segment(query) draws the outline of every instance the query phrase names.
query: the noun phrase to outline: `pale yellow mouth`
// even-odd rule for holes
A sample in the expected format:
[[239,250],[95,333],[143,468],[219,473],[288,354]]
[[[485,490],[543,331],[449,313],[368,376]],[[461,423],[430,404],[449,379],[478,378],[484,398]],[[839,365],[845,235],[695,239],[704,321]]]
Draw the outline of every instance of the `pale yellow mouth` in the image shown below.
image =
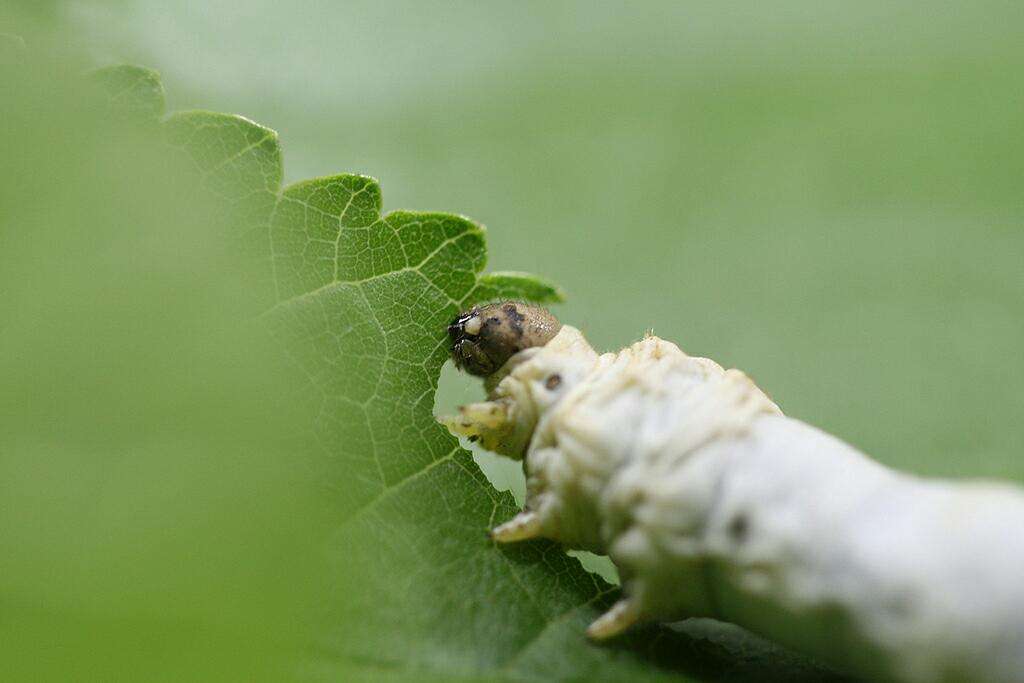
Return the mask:
[[475,403],[459,407],[458,415],[438,417],[438,421],[446,427],[452,434],[469,438],[472,442],[478,442],[488,450],[500,452],[512,433],[515,423],[513,402],[505,398],[495,400]]

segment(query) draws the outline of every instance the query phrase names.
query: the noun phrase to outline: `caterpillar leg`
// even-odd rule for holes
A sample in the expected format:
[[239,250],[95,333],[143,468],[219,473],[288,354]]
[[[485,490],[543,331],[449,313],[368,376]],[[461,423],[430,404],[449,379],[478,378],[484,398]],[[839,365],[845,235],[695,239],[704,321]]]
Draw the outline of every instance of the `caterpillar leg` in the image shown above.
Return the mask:
[[640,613],[638,603],[626,597],[618,601],[604,614],[590,624],[586,632],[587,636],[593,640],[605,640],[620,634],[639,621]]
[[504,543],[526,540],[539,537],[542,530],[542,524],[540,516],[534,511],[525,511],[519,513],[511,520],[498,526],[490,532],[491,538],[497,542]]

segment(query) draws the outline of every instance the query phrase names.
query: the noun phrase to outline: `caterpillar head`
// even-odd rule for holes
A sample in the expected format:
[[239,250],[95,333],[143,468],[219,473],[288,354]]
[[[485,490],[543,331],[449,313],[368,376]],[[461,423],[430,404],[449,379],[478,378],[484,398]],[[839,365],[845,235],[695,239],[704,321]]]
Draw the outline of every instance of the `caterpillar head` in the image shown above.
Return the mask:
[[454,362],[472,373],[485,376],[485,386],[490,400],[461,407],[458,415],[441,419],[451,432],[478,441],[488,450],[517,459],[522,458],[540,420],[574,388],[593,365],[597,356],[578,330],[561,324],[545,309],[518,303],[505,302],[471,310],[459,316],[449,327]]
[[562,325],[551,313],[541,307],[508,301],[476,307],[459,315],[448,327],[452,358],[456,366],[474,375],[487,377],[500,370],[515,354],[526,349],[543,346],[557,334]]

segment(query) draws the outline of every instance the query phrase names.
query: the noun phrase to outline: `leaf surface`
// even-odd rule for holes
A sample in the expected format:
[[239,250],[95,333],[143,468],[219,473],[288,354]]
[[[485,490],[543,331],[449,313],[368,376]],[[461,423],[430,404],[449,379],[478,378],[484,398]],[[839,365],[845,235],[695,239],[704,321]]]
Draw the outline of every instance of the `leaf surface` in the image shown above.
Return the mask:
[[[823,680],[824,671],[778,648],[722,625],[645,628],[609,646],[595,646],[584,639],[583,628],[613,602],[617,588],[587,571],[555,545],[543,542],[496,548],[484,531],[515,514],[514,499],[490,485],[469,454],[437,424],[432,413],[439,373],[447,358],[446,325],[458,312],[479,301],[512,298],[554,303],[563,297],[556,286],[522,272],[486,273],[485,229],[466,217],[443,213],[398,211],[382,214],[382,190],[373,178],[345,173],[282,186],[282,155],[276,132],[239,116],[200,111],[163,115],[163,89],[154,71],[120,66],[95,74],[118,109],[156,127],[197,172],[196,201],[212,206],[230,249],[241,252],[252,268],[235,285],[246,290],[232,299],[245,314],[256,316],[284,352],[289,380],[284,405],[292,419],[282,420],[296,472],[278,473],[277,494],[291,487],[300,492],[312,485],[329,491],[332,525],[321,545],[324,557],[302,561],[327,563],[315,590],[311,636],[314,643],[301,674],[324,680],[776,680]],[[240,386],[229,376],[219,387],[247,391],[244,397],[221,396],[202,407],[221,440],[245,411],[231,410],[265,388],[256,383]],[[247,533],[277,526],[301,533],[304,520],[254,514]],[[190,390],[174,385],[166,396],[191,401]],[[299,571],[282,581],[309,579]],[[277,505],[284,515],[297,508]]]
[[315,452],[311,474],[336,493],[337,525],[325,548],[331,569],[318,606],[315,655],[309,671],[330,681],[355,673],[362,678],[463,680],[695,680],[730,675],[759,680],[822,680],[823,670],[734,628],[689,631],[650,626],[611,646],[595,646],[584,639],[583,628],[612,603],[618,588],[585,570],[557,546],[544,542],[497,548],[484,532],[517,512],[512,495],[493,489],[465,449],[435,421],[432,410],[440,370],[447,358],[446,326],[457,313],[480,301],[513,298],[551,304],[562,299],[559,288],[534,276],[517,272],[486,273],[485,229],[466,217],[442,213],[399,211],[382,214],[382,190],[373,178],[348,174],[311,179],[280,188],[282,157],[274,132],[240,117],[204,112],[173,114],[166,122],[170,140],[190,154],[215,193],[229,201],[235,232],[268,271],[266,321],[303,383],[294,398],[311,421],[306,445]]

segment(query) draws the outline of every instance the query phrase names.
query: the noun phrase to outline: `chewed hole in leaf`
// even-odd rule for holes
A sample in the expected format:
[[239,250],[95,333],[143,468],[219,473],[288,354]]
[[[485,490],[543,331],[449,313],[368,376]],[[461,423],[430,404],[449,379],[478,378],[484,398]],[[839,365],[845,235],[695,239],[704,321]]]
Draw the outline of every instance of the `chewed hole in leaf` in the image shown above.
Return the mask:
[[[472,453],[474,460],[494,488],[499,491],[509,491],[514,497],[517,505],[522,505],[525,498],[525,479],[521,464],[508,458],[496,455],[463,437],[459,439],[461,445]],[[450,415],[456,413],[459,406],[478,401],[483,400],[483,391],[480,379],[459,371],[455,368],[453,363],[449,361],[442,368],[435,398],[434,415]]]

